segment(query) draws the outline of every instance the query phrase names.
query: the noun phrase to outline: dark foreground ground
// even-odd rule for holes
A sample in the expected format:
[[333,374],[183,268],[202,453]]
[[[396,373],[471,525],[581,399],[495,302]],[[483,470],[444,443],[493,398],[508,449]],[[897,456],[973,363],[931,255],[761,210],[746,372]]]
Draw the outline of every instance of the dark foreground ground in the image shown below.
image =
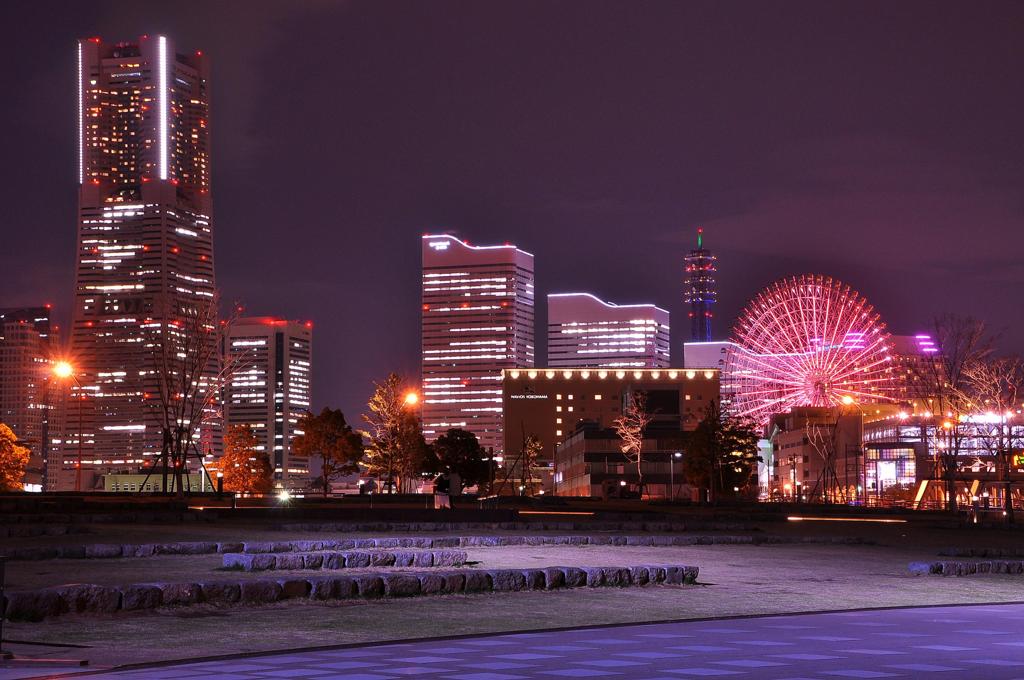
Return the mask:
[[427,641],[330,650],[319,649],[144,668],[90,676],[115,680],[189,680],[206,677],[245,679],[302,678],[314,679],[385,680],[414,677],[460,680],[534,680],[558,678],[688,678],[721,677],[772,680],[822,680],[838,678],[982,678],[998,680],[1024,677],[1024,641],[1018,639],[1024,605],[976,605],[729,619],[607,627]]
[[[698,585],[465,595],[370,601],[313,602],[292,600],[261,606],[165,608],[153,612],[99,616],[68,615],[38,623],[6,624],[4,634],[11,652],[44,660],[0,665],[0,678],[39,676],[45,666],[73,671],[73,666],[52,664],[53,659],[87,660],[93,668],[313,647],[584,626],[888,607],[1024,602],[1024,575],[987,574],[964,577],[911,576],[908,562],[936,560],[940,549],[949,547],[1024,548],[1024,533],[989,529],[953,528],[916,523],[780,522],[727,533],[798,537],[830,535],[859,536],[875,545],[722,545],[677,547],[549,546],[470,549],[470,557],[481,568],[624,565],[675,562],[700,566]],[[917,673],[913,671],[848,665],[809,676],[792,659],[775,675],[701,658],[688,667],[709,669],[688,674],[656,667],[597,666],[537,658],[528,672],[573,671],[548,675],[516,675],[517,668],[472,668],[459,661],[443,661],[440,666],[407,663],[408,673],[482,680],[522,677],[584,677],[618,673],[620,677],[696,677],[700,675],[748,673],[747,677],[888,677],[844,672]],[[9,564],[8,586],[33,587],[75,582],[125,582],[184,575],[199,579],[216,575],[217,556],[167,556],[151,560],[57,560]],[[978,660],[1021,660],[1016,632],[1008,640],[990,631],[1024,631],[1024,613],[1018,608],[988,607],[975,619],[941,625],[952,639],[970,633],[973,643],[948,642],[949,647],[967,647],[958,661],[937,661],[939,651],[909,653],[907,662],[966,669],[964,677],[1024,677],[1024,665],[1013,675],[992,675],[1015,666],[986,666]],[[187,527],[97,526],[93,533],[42,540],[93,543],[145,540],[258,540],[308,537],[237,524]],[[870,656],[851,649],[881,650],[879,638],[801,641],[795,654],[819,654],[857,660]],[[372,667],[354,666],[342,673],[304,673],[294,677],[395,678],[395,663],[374,661]],[[656,637],[630,642],[629,652],[687,654],[687,659],[700,650],[666,650]],[[695,642],[721,648],[724,636],[696,623]],[[189,677],[291,677],[287,661],[273,675],[211,674],[209,667]],[[550,654],[555,650],[536,650],[536,638],[517,638],[515,654]],[[760,661],[767,652],[751,642],[737,649],[758,650],[758,656],[735,656],[739,660]],[[763,624],[754,640],[773,626],[794,624],[790,619]],[[820,651],[834,642],[858,643],[844,650]],[[351,651],[329,657],[339,663],[357,660]],[[858,618],[816,619],[818,627]],[[645,661],[613,654],[608,661]],[[922,621],[936,615],[931,609],[921,611]],[[143,677],[166,677],[150,668]],[[998,623],[980,623],[990,616],[1000,617]],[[733,645],[747,637],[737,632]],[[487,663],[523,663],[507,659]]]

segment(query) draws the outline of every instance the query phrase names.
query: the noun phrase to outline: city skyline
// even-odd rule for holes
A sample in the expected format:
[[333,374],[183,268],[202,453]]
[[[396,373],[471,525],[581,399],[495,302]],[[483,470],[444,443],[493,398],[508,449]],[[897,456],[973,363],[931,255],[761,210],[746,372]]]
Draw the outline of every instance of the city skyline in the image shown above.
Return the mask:
[[756,680],[845,677],[1022,679],[1024,592],[1024,352],[1024,128],[1021,124],[1024,0],[846,0],[422,0],[397,3],[368,0],[7,0],[0,5],[11,65],[3,70],[0,292],[0,678],[279,678],[514,680],[731,676]]
[[[352,417],[363,409],[372,382],[394,368],[412,380],[417,373],[416,282],[406,270],[379,274],[384,257],[415,259],[417,237],[425,231],[451,230],[473,243],[513,242],[538,255],[538,296],[558,290],[585,290],[605,299],[648,299],[685,319],[679,292],[679,264],[700,224],[719,258],[716,337],[724,339],[739,309],[763,287],[786,274],[820,273],[848,281],[872,300],[897,334],[925,330],[935,313],[967,310],[1006,330],[1005,346],[1021,346],[1024,328],[1009,315],[1022,272],[1010,254],[1021,251],[1020,217],[1011,197],[1022,172],[1009,150],[1018,147],[1020,133],[1007,112],[1019,109],[1010,66],[1020,53],[1007,23],[982,15],[965,22],[930,12],[932,33],[911,30],[921,14],[910,7],[890,8],[887,26],[855,25],[852,38],[825,51],[859,86],[852,101],[826,78],[826,66],[801,63],[802,47],[787,53],[771,37],[773,22],[801,15],[824,27],[848,23],[852,11],[795,4],[773,19],[751,6],[737,28],[752,40],[720,63],[714,38],[725,32],[725,16],[712,9],[651,4],[638,12],[630,29],[607,34],[616,14],[612,5],[596,4],[592,26],[561,48],[512,8],[458,8],[462,23],[441,22],[429,8],[390,18],[376,39],[427,48],[439,43],[460,44],[503,23],[529,36],[533,50],[568,58],[563,72],[544,73],[510,40],[476,46],[489,68],[487,79],[462,61],[456,48],[430,49],[422,68],[450,72],[461,109],[428,95],[416,118],[397,117],[411,98],[426,94],[411,78],[413,64],[404,57],[381,55],[355,34],[378,15],[373,7],[283,9],[254,3],[239,36],[226,29],[237,12],[195,6],[201,22],[155,6],[99,5],[92,12],[76,7],[43,23],[28,4],[6,7],[11,23],[28,27],[12,39],[38,50],[38,64],[25,75],[32,96],[5,120],[27,131],[12,141],[3,189],[7,205],[33,204],[13,231],[0,280],[6,307],[54,303],[56,319],[67,326],[74,250],[75,121],[63,104],[72,90],[76,38],[167,33],[185,51],[203,48],[229,88],[218,87],[213,115],[218,227],[218,277],[227,300],[241,299],[252,312],[314,319],[320,337],[338,348],[318,364],[313,406],[339,406]],[[365,142],[339,130],[315,112],[301,126],[248,71],[271,53],[296,40],[271,28],[278,21],[315,35],[341,29],[350,41],[325,81],[298,77],[288,86],[306,98],[318,93],[336,106],[349,101],[344,120]],[[585,62],[617,84],[628,74],[648,87],[625,87],[618,98],[623,114],[597,103],[588,86],[558,90],[562,78],[577,79]],[[767,53],[774,96],[746,119],[726,105],[758,92],[756,48]],[[512,107],[508,92],[524,91],[578,122],[563,128]],[[650,59],[678,41],[698,18],[705,34],[690,36],[691,58],[704,72],[673,59],[663,68]],[[269,240],[287,239],[298,222],[309,236],[274,251],[289,286],[265,278],[270,254],[256,249]],[[984,33],[989,49],[970,54],[968,68],[945,52],[945,44]],[[315,237],[362,254],[344,268],[309,247]],[[397,333],[357,335],[344,332],[351,317],[368,318],[371,329],[389,323],[397,304]],[[973,124],[970,110],[943,103],[969,101],[988,110],[985,130]],[[362,76],[341,60],[361,53],[379,55]],[[553,28],[579,19],[563,8],[547,16]],[[290,198],[279,209],[267,203],[265,184]],[[810,114],[829,120],[827,132],[797,123]],[[436,37],[425,45],[411,27],[427,22]],[[490,153],[471,142],[485,132],[496,140]],[[688,329],[677,322],[671,349],[678,352]],[[683,94],[655,84],[677,74]],[[373,296],[363,295],[361,281],[380,280]],[[610,34],[615,49],[606,57],[596,50]],[[328,201],[340,188],[361,200]],[[866,40],[879,47],[866,56],[854,48]],[[558,152],[553,162],[537,152],[544,144]],[[626,47],[647,44],[650,54],[632,55]],[[41,201],[39,175],[54,186]],[[800,22],[792,29],[809,40],[810,29]],[[311,167],[314,173],[284,173],[287,167]],[[393,83],[388,95],[376,94],[380,82]],[[722,145],[712,158],[706,135]],[[313,145],[312,133],[327,135],[325,144]],[[366,118],[371,103],[385,114]],[[725,139],[726,122],[739,139]],[[628,131],[632,144],[614,141]],[[969,241],[971,258],[958,250]]]

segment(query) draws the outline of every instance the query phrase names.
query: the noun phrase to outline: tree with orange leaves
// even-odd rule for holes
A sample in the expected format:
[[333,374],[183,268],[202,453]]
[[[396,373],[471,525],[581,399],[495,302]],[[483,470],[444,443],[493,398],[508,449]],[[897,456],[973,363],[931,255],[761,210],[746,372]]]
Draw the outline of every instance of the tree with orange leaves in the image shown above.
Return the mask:
[[266,452],[257,450],[258,442],[250,427],[246,425],[236,425],[228,428],[224,436],[224,453],[216,464],[217,471],[223,474],[224,490],[241,493],[269,493],[273,487],[273,470]]
[[20,445],[15,434],[7,425],[0,423],[0,492],[19,491],[23,489],[22,481],[29,459],[30,453],[28,448]]

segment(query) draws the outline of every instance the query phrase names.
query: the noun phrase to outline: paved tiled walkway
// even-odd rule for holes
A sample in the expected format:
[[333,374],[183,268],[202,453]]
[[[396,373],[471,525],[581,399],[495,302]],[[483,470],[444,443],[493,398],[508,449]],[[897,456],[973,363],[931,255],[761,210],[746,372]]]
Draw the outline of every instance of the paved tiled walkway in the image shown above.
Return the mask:
[[925,608],[689,622],[508,635],[269,655],[236,660],[185,664],[93,676],[118,680],[188,680],[211,677],[239,680],[282,678],[385,680],[414,677],[459,680],[502,680],[576,678],[734,678],[738,680],[835,680],[845,678],[945,678],[1024,679],[1024,605]]

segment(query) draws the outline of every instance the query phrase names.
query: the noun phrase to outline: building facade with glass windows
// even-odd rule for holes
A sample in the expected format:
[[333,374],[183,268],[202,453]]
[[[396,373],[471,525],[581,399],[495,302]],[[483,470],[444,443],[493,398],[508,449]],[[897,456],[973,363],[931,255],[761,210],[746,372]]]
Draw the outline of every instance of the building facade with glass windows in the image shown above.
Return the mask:
[[534,333],[534,256],[512,245],[474,246],[451,235],[423,235],[422,243],[421,334],[421,417],[424,435],[429,443],[453,427],[474,433],[484,448],[500,455],[503,448],[502,370],[533,367],[535,360]]

